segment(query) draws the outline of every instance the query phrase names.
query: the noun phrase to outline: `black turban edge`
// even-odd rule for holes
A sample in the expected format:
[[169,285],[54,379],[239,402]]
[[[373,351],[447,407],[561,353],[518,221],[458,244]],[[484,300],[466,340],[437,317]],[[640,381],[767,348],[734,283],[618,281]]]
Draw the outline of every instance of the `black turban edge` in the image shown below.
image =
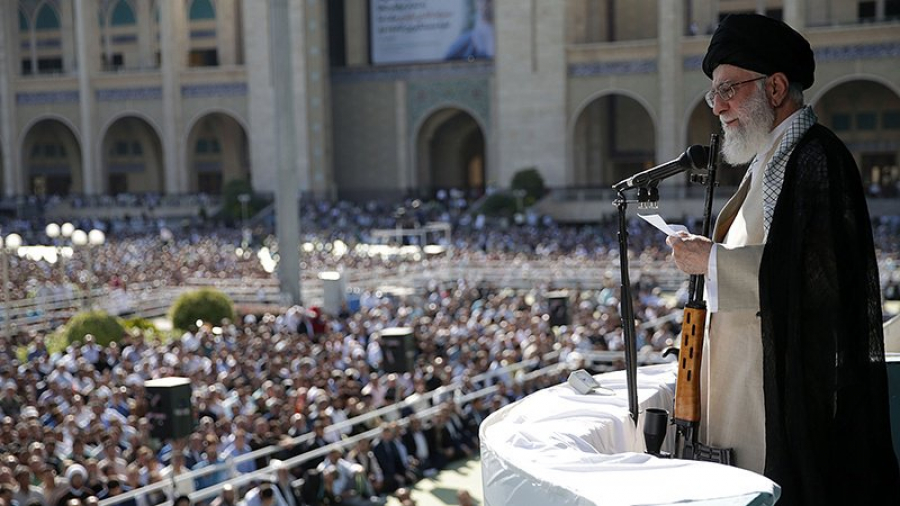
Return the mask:
[[711,78],[715,68],[722,64],[728,64],[767,75],[783,72],[790,82],[800,84],[804,90],[808,88],[814,83],[815,60],[811,47],[804,37],[786,24],[778,20],[755,14],[733,14],[724,18],[713,35],[702,64],[703,72]]

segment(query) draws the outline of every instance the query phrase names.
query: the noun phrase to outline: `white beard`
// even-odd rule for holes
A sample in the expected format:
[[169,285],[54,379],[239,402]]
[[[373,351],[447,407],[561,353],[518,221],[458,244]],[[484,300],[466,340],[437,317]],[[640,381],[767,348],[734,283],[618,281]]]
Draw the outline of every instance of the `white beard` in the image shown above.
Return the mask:
[[757,88],[755,93],[751,96],[743,107],[737,110],[727,119],[733,119],[736,115],[739,120],[736,126],[726,127],[724,118],[722,122],[724,137],[722,152],[725,161],[731,165],[739,165],[748,163],[761,150],[765,147],[769,140],[769,136],[774,124],[775,111],[768,103],[765,96],[764,89]]

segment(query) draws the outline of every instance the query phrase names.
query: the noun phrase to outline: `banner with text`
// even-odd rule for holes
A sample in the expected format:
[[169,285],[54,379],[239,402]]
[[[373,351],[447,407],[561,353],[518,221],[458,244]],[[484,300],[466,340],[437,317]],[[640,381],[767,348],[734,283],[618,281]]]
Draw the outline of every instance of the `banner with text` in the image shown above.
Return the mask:
[[494,39],[493,6],[491,0],[372,0],[370,4],[370,44],[373,63],[380,64],[490,58],[494,57]]

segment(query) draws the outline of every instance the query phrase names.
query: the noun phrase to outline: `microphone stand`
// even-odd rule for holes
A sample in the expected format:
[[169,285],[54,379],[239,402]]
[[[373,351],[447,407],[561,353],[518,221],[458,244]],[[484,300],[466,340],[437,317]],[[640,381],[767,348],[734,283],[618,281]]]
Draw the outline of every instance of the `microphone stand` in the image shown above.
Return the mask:
[[[613,202],[618,211],[618,236],[620,268],[620,308],[624,338],[628,401],[630,415],[635,425],[637,425],[639,410],[637,395],[637,363],[636,332],[632,290],[630,280],[628,260],[628,236],[626,218],[626,212],[629,201],[624,194],[625,189],[618,189],[617,194],[617,199]],[[658,191],[655,183],[650,187],[639,187],[637,203],[643,207],[655,207],[658,200]]]

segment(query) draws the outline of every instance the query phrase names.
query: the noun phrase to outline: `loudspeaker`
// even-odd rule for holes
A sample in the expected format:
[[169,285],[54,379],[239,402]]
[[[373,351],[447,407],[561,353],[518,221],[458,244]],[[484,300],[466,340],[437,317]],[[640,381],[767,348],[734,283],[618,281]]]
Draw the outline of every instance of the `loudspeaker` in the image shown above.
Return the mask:
[[385,329],[381,331],[381,347],[384,359],[382,364],[382,368],[385,372],[392,373],[396,373],[413,372],[417,353],[417,348],[413,329],[409,327],[395,327]]
[[900,463],[900,353],[886,353],[886,364],[888,380],[888,387],[890,406],[889,405],[890,414],[891,430],[895,454],[898,459],[898,463]]
[[144,382],[147,393],[149,408],[146,416],[151,425],[151,436],[160,439],[177,439],[190,435],[194,427],[191,402],[192,390],[189,378],[169,377]]
[[568,312],[568,306],[569,298],[566,290],[547,293],[548,314],[550,326],[561,326],[570,324],[570,318]]

